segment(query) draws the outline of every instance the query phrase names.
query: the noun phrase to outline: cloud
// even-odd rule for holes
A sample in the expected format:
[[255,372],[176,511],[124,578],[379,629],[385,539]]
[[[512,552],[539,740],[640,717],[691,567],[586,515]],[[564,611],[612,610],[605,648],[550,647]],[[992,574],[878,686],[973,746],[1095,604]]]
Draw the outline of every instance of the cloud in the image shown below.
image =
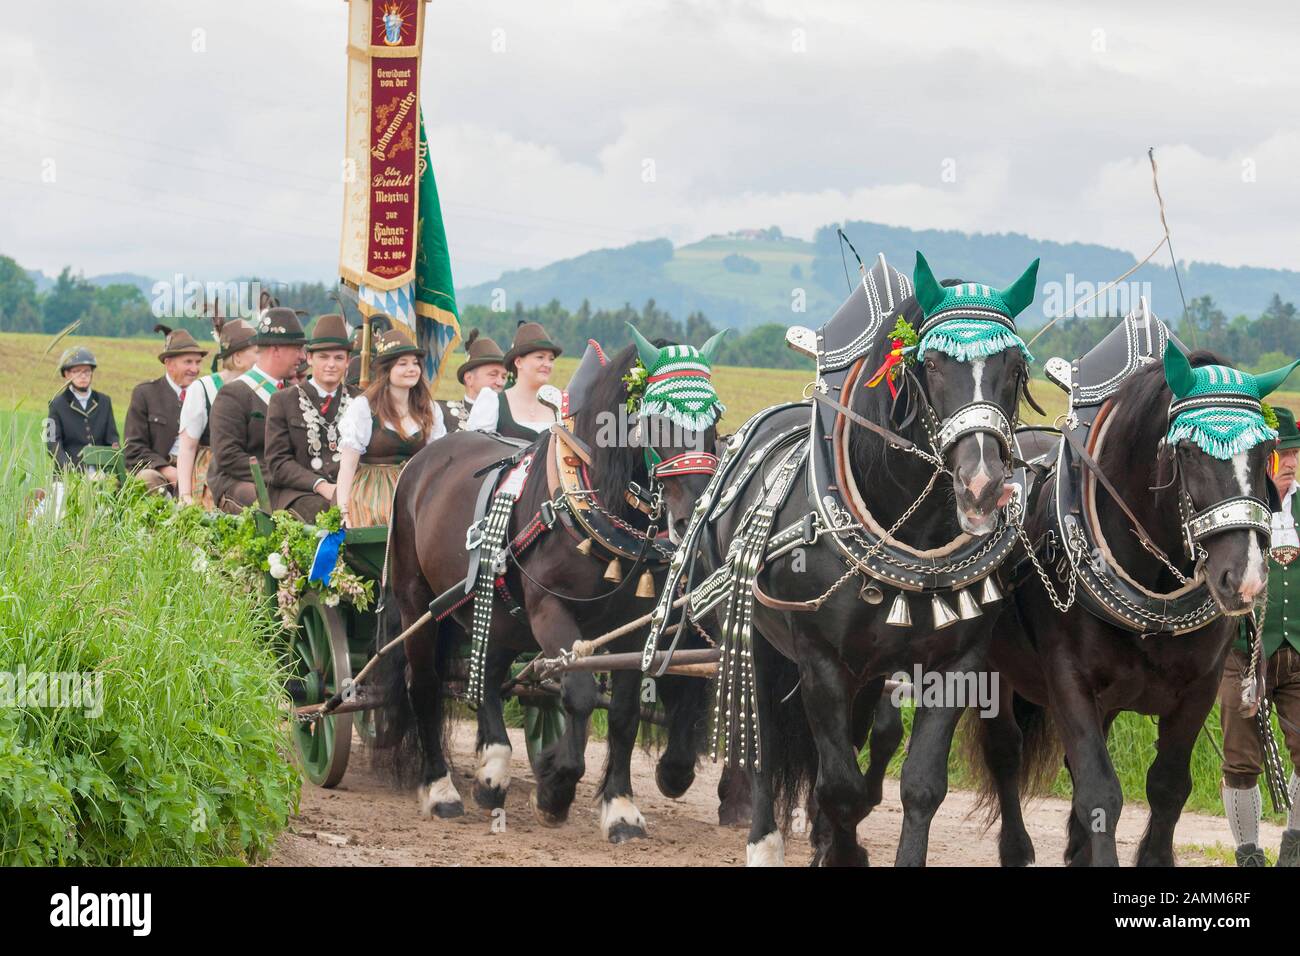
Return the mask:
[[[1226,22],[1219,6],[1186,2],[1175,17],[1115,0],[1082,10],[1008,2],[876,4],[822,0],[629,0],[615,4],[590,0],[444,0],[428,6],[423,99],[458,282],[467,284],[597,248],[662,236],[684,243],[717,231],[775,224],[798,236],[847,217],[925,228],[1023,232],[1044,238],[1101,242],[1144,254],[1160,235],[1144,149],[1155,144],[1179,258],[1300,268],[1294,230],[1300,197],[1287,180],[1300,158],[1299,80],[1289,65],[1300,12],[1286,3]],[[0,30],[0,204],[0,251],[50,272],[70,263],[89,272],[128,271],[329,279],[335,273],[341,203],[345,5],[296,0],[132,4],[129,9],[79,0]],[[58,167],[54,184],[41,181],[48,159]]]

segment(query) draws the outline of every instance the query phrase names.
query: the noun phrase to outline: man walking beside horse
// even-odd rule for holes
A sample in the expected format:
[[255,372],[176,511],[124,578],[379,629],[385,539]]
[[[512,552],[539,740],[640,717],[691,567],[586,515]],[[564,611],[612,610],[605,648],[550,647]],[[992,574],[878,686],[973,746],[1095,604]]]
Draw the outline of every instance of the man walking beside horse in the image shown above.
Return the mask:
[[[1295,582],[1300,596],[1300,573],[1290,574],[1300,550],[1296,519],[1300,518],[1300,498],[1296,494],[1296,467],[1300,452],[1300,435],[1293,412],[1276,406],[1279,442],[1270,466],[1270,475],[1281,501],[1280,511],[1273,513],[1266,613],[1260,629],[1260,658],[1256,666],[1264,683],[1264,696],[1271,700],[1279,719],[1293,766],[1288,789],[1291,803],[1276,866],[1300,866],[1300,781],[1294,768],[1300,760],[1300,609],[1289,609],[1290,584]],[[1222,767],[1224,807],[1236,848],[1238,866],[1266,866],[1265,855],[1259,845],[1259,827],[1262,805],[1257,781],[1264,767],[1263,745],[1255,716],[1242,715],[1242,677],[1249,671],[1250,657],[1244,636],[1229,652],[1219,693],[1224,755]]]

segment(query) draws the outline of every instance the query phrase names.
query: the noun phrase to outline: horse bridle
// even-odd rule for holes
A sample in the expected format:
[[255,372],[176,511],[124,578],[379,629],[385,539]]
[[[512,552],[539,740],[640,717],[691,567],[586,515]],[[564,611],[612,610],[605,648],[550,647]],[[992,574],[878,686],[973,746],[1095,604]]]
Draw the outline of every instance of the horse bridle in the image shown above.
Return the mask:
[[[689,451],[680,453],[665,459],[650,442],[642,443],[644,459],[649,479],[649,488],[642,488],[637,482],[630,482],[627,491],[627,502],[654,520],[658,517],[662,507],[663,480],[695,474],[712,475],[716,473],[719,463],[718,457],[708,452],[700,451]],[[642,422],[638,419],[635,433],[639,441]]]

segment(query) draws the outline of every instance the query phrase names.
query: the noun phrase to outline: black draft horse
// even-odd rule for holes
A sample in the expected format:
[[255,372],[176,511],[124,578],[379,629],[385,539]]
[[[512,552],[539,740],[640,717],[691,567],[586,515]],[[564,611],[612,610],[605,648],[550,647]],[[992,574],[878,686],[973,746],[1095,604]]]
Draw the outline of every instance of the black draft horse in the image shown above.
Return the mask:
[[[1112,625],[1075,603],[1067,613],[1058,612],[1036,574],[1018,587],[1000,616],[988,663],[999,676],[1000,703],[994,719],[971,719],[964,727],[968,763],[981,775],[981,795],[993,818],[1001,816],[999,851],[1003,866],[1024,866],[1035,861],[1034,849],[1021,815],[1021,791],[1041,790],[1056,777],[1063,743],[1073,791],[1065,861],[1071,865],[1118,865],[1115,835],[1124,797],[1106,746],[1110,728],[1118,713],[1130,711],[1158,717],[1157,751],[1145,779],[1151,815],[1137,851],[1137,865],[1172,866],[1174,829],[1191,789],[1190,760],[1194,742],[1215,700],[1227,652],[1236,635],[1240,616],[1248,613],[1266,581],[1267,558],[1255,531],[1243,528],[1221,532],[1205,540],[1204,579],[1224,615],[1197,629],[1180,634],[1143,635]],[[1184,555],[1184,534],[1174,467],[1197,509],[1246,494],[1268,502],[1266,464],[1271,447],[1263,443],[1228,460],[1216,460],[1192,443],[1163,444],[1172,393],[1159,363],[1138,370],[1120,387],[1102,424],[1112,439],[1102,443],[1095,460],[1159,548],[1171,557]],[[1154,593],[1169,593],[1181,584],[1161,561],[1143,546],[1120,507],[1098,488],[1095,499],[1097,519],[1114,561],[1135,581]],[[1056,478],[1049,476],[1031,504],[1025,528],[1035,542],[1051,524]],[[1192,354],[1191,365],[1226,364],[1209,352]],[[1063,597],[1067,587],[1057,576],[1052,587]],[[1195,569],[1187,562],[1179,571],[1190,579]]]
[[[486,657],[483,701],[477,710],[475,802],[488,809],[503,807],[510,778],[511,747],[504,720],[501,689],[513,661],[522,652],[539,649],[549,659],[650,610],[651,602],[634,594],[638,568],[618,586],[603,578],[610,557],[577,552],[578,541],[557,523],[516,560],[507,562],[506,585],[526,614],[516,621],[499,601],[493,614]],[[420,617],[434,597],[457,584],[467,573],[466,531],[472,520],[472,503],[482,480],[474,475],[515,450],[490,436],[462,430],[430,444],[407,464],[396,492],[389,539],[388,578],[405,628]],[[392,762],[400,777],[412,750],[420,751],[419,797],[422,814],[449,817],[464,813],[444,752],[443,731],[449,710],[443,685],[451,650],[471,631],[472,601],[438,625],[428,625],[409,638],[387,675],[387,730],[380,742],[397,753]],[[650,487],[643,448],[626,440],[597,440],[603,426],[615,420],[627,397],[624,380],[638,352],[630,345],[604,365],[574,423],[574,433],[591,448],[590,474],[597,501],[619,520],[643,532],[649,520],[625,500],[630,482]],[[597,682],[591,672],[568,672],[560,679],[566,724],[563,736],[538,756],[533,807],[541,823],[556,827],[565,821],[584,769],[589,718],[598,701]],[[634,670],[612,673],[607,762],[601,788],[600,826],[612,843],[645,835],[645,821],[632,800],[630,761],[640,721],[642,674]],[[663,794],[677,798],[692,784],[705,721],[708,683],[693,677],[664,676],[654,688],[665,709],[669,738],[657,764],[656,781]],[[554,435],[545,435],[533,444],[534,460],[511,517],[507,539],[512,540],[549,498],[546,461]],[[663,480],[664,522],[688,514],[709,476],[693,474]],[[666,462],[681,453],[713,448],[713,426],[704,435],[666,428],[646,429],[659,437],[655,449]],[[636,634],[608,645],[610,650],[638,650]]]
[[[752,608],[761,771],[752,775],[753,812],[746,856],[750,865],[778,865],[784,861],[784,839],[777,815],[784,819],[808,790],[814,865],[866,865],[868,853],[857,843],[856,826],[880,800],[885,767],[902,733],[896,713],[881,722],[883,684],[889,675],[921,666],[928,673],[974,674],[983,668],[994,615],[990,613],[936,630],[888,625],[889,602],[873,605],[860,597],[861,578],[835,591],[815,613],[782,611],[758,604]],[[939,481],[924,503],[898,528],[895,538],[916,549],[941,547],[964,533],[980,536],[994,530],[1013,469],[989,435],[968,434],[949,447],[943,463],[952,481]],[[924,865],[931,820],[947,791],[947,757],[961,706],[918,707],[902,778],[905,817],[896,864]],[[1021,351],[1012,347],[969,363],[931,349],[915,376],[916,401],[927,403],[941,421],[975,400],[995,403],[1012,422],[1029,376]],[[889,444],[873,431],[849,421],[848,464],[868,510],[882,528],[892,527],[921,495],[933,475],[934,466]],[[806,599],[828,592],[845,573],[845,565],[831,544],[803,549],[800,561],[784,558],[761,572],[757,583],[769,596]],[[862,387],[863,374],[846,402],[853,412],[927,449],[930,445],[921,413],[898,425],[888,389]],[[765,485],[755,480],[716,525],[710,564],[718,565],[741,516]],[[785,527],[808,512],[805,459],[794,479],[795,491],[778,510],[772,527]],[[759,426],[752,448],[806,419],[807,410],[794,409],[776,414]],[[883,364],[892,346],[889,337],[878,337],[862,361],[867,372]],[[915,296],[901,305],[901,314],[918,329],[924,317]],[[861,773],[856,759],[875,719],[868,775]]]

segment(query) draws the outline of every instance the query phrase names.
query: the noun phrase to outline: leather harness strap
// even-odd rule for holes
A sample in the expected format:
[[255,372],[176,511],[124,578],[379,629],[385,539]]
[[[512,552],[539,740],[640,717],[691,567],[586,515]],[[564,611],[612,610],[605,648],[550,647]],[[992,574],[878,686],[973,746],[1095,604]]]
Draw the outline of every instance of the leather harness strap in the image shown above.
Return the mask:
[[1132,524],[1135,532],[1145,547],[1167,564],[1172,563],[1167,554],[1153,540],[1140,521],[1127,504],[1118,490],[1102,471],[1100,466],[1071,432],[1067,428],[1062,434],[1083,465],[1087,468],[1120,508]]

